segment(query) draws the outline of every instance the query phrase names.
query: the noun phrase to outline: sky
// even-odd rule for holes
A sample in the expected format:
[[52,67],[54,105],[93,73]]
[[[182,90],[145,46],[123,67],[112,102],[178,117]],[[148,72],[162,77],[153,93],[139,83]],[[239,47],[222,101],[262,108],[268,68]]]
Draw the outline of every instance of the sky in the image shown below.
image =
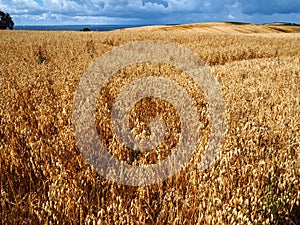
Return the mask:
[[153,24],[176,24],[202,22],[223,21],[248,22],[253,23],[290,22],[300,24],[300,0],[0,0],[0,11],[8,13],[12,16],[15,25],[70,25],[79,24],[90,25],[95,24],[99,25],[110,24],[132,24],[136,25]]

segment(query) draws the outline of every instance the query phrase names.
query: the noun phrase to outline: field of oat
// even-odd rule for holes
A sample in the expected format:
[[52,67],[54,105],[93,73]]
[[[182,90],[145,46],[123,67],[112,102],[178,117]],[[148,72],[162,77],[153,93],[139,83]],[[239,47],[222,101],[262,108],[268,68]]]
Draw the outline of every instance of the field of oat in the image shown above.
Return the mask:
[[[300,34],[297,27],[280,27],[246,24],[215,23],[160,27],[150,27],[119,30],[105,33],[17,31],[0,31],[0,188],[0,224],[300,224]],[[73,100],[81,77],[97,58],[112,49],[123,44],[142,40],[160,40],[181,45],[191,50],[210,66],[213,74],[220,84],[226,104],[227,131],[221,149],[221,157],[205,170],[199,170],[197,166],[208,139],[210,125],[209,108],[205,95],[183,72],[167,64],[141,63],[125,67],[117,72],[99,94],[95,119],[100,138],[115,157],[134,165],[154,163],[169,156],[180,135],[180,123],[174,107],[169,103],[153,98],[144,99],[135,106],[130,124],[137,134],[150,135],[146,125],[151,117],[158,115],[165,120],[168,127],[165,143],[146,154],[138,154],[123,147],[114,137],[109,116],[113,101],[122,87],[135,79],[148,76],[164,76],[188,90],[197,107],[199,119],[203,125],[201,139],[196,153],[188,166],[178,174],[159,184],[142,187],[123,186],[105,179],[92,169],[82,157],[76,144],[72,123]]]

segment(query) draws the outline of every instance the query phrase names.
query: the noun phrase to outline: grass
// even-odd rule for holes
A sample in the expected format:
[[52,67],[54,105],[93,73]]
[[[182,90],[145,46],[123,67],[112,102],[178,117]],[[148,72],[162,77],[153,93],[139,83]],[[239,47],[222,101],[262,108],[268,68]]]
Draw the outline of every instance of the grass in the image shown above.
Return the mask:
[[[299,100],[300,70],[299,35],[270,33],[269,27],[258,28],[266,30],[264,35],[249,35],[245,24],[245,33],[230,34],[231,26],[223,25],[223,33],[208,32],[204,33],[193,30],[178,33],[178,28],[167,31],[153,28],[130,29],[106,33],[10,31],[1,31],[0,40],[0,148],[1,224],[7,224],[283,224],[299,224],[300,178]],[[114,183],[103,178],[92,169],[81,156],[76,144],[71,121],[73,99],[81,77],[97,57],[122,44],[145,39],[162,40],[185,46],[197,54],[211,67],[213,74],[220,83],[227,107],[227,132],[222,148],[222,156],[206,170],[198,170],[197,165],[201,160],[201,155],[209,135],[210,119],[208,115],[209,109],[204,93],[181,71],[166,64],[143,63],[126,67],[117,72],[99,95],[95,120],[100,134],[114,156],[133,164],[144,164],[156,162],[169,154],[178,134],[179,119],[171,104],[155,99],[146,99],[135,106],[131,124],[139,132],[148,132],[145,123],[155,115],[161,115],[173,129],[168,130],[169,138],[164,145],[152,151],[150,157],[125,150],[113,137],[108,114],[114,98],[124,85],[139,77],[144,77],[150,74],[169,78],[185,88],[196,103],[200,120],[205,125],[202,129],[203,134],[196,152],[188,167],[176,175],[156,185],[141,187],[130,187]]]

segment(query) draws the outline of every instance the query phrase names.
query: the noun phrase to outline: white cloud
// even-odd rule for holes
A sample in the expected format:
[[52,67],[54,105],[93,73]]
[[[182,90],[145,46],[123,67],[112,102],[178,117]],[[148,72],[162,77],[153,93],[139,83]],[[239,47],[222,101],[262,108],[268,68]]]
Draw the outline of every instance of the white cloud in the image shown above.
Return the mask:
[[18,7],[19,8],[38,8],[39,6],[39,5],[36,1],[32,0],[12,0],[11,4]]
[[202,21],[218,21],[231,20],[255,22],[269,20],[270,23],[276,15],[279,20],[292,20],[299,23],[300,0],[288,0],[284,1],[278,0],[271,1],[265,0],[178,0],[0,0],[0,10],[10,13],[15,20],[15,24],[38,23],[42,24],[75,23],[91,23],[105,23],[113,21],[117,23],[184,23]]
[[229,19],[235,19],[235,16],[234,16],[230,14],[228,16]]
[[83,10],[81,5],[74,1],[64,0],[44,0],[43,2],[44,8],[51,12],[60,13],[75,14],[82,11]]

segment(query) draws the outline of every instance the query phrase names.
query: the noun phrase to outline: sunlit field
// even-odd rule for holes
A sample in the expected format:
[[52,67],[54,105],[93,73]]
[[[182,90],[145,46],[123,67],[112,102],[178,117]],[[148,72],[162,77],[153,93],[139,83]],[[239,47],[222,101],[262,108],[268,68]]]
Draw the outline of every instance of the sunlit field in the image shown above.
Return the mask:
[[[300,224],[300,27],[262,26],[248,24],[210,23],[165,27],[159,26],[118,30],[110,32],[74,32],[0,31],[0,173],[1,179],[0,212],[1,224],[205,224]],[[227,129],[221,148],[221,156],[203,171],[198,168],[210,134],[211,119],[209,115],[209,105],[203,91],[182,71],[169,65],[147,62],[124,67],[117,72],[99,94],[96,110],[95,121],[100,138],[114,157],[132,165],[157,163],[170,155],[180,136],[180,122],[175,109],[170,103],[154,98],[143,99],[133,108],[130,124],[136,135],[150,135],[147,125],[151,118],[158,115],[165,120],[168,128],[165,142],[155,149],[143,154],[125,148],[114,137],[109,116],[112,105],[120,90],[135,79],[150,76],[164,76],[184,88],[195,102],[201,124],[201,135],[195,154],[186,168],[165,181],[154,185],[134,187],[114,183],[99,175],[82,157],[76,143],[72,122],[73,99],[82,76],[98,57],[123,44],[142,40],[160,40],[184,46],[196,54],[211,68],[213,75],[219,83],[225,100]]]

